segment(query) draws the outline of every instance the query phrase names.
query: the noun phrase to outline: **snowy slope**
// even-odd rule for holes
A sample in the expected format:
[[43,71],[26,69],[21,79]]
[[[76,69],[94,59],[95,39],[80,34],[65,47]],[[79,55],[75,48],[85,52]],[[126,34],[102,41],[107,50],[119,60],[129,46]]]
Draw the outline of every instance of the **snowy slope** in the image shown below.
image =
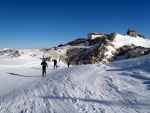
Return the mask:
[[84,45],[74,46],[67,45],[62,47],[57,48],[57,49],[59,52],[60,53],[63,55],[65,55],[68,50],[76,48],[90,48],[92,46],[86,46]]
[[146,48],[150,48],[150,40],[146,39],[144,39],[140,37],[136,36],[138,37],[133,37],[125,35],[126,36],[119,34],[117,34],[115,39],[113,43],[115,46],[115,48],[117,48],[121,47],[125,45],[130,45],[134,44],[136,46],[141,46]]
[[[56,70],[53,69],[53,62],[48,62],[47,77],[41,77],[41,65],[40,67],[41,60],[27,55],[23,58],[18,59],[18,62],[12,60],[13,63],[10,65],[9,61],[7,62],[0,60],[0,109],[0,113],[149,113],[150,111],[150,74],[150,55],[128,60],[124,60],[106,64],[104,65],[97,64],[91,65],[86,65],[72,66],[68,69],[62,62],[58,62],[59,68]],[[24,62],[25,59],[28,62]]]

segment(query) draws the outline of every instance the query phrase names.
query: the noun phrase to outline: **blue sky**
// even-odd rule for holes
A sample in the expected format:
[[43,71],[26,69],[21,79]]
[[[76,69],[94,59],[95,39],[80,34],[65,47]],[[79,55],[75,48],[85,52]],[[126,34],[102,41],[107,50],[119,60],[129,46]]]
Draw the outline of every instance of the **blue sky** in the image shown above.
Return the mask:
[[116,32],[122,34],[126,34],[127,30],[130,29],[135,30],[138,34],[142,34],[146,37],[150,39],[150,1],[148,0],[0,0],[0,48],[16,48],[14,49],[23,48],[32,48],[30,49],[36,48],[51,47],[56,46],[59,44],[64,44],[77,38],[87,38],[87,33],[92,32],[96,32],[109,33]]

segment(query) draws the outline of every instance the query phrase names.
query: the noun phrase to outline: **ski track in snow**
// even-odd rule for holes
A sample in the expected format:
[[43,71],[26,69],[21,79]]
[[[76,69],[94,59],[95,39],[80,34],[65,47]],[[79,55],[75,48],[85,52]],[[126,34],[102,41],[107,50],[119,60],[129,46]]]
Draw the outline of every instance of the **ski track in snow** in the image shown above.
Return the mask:
[[[143,70],[141,66],[149,66],[150,62],[146,65],[147,61],[142,60],[137,66],[137,60],[131,59],[132,63],[131,62],[125,66],[120,64],[128,61],[121,62],[116,65],[116,63],[107,64],[103,65],[98,64],[92,65],[85,65],[73,66],[69,68],[65,67],[57,68],[59,69],[53,70],[52,68],[52,64],[50,64],[51,67],[48,68],[47,77],[41,77],[41,70],[39,66],[34,66],[28,71],[24,73],[20,71],[16,72],[15,70],[6,74],[16,76],[19,78],[17,83],[14,83],[16,88],[0,98],[0,112],[3,113],[117,113],[150,113],[150,96],[149,98],[150,91],[145,89],[148,83],[145,81],[150,81],[150,77],[148,72],[146,70],[150,69],[150,68]],[[27,79],[27,82],[24,82],[24,79]],[[146,77],[142,75],[148,76]]]

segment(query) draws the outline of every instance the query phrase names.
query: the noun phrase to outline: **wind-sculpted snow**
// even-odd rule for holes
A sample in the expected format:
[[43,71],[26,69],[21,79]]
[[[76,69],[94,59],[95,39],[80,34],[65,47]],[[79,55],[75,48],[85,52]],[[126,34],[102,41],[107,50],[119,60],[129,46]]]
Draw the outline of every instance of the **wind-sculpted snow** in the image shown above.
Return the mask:
[[[39,59],[39,64],[29,65],[29,67],[19,68],[9,68],[3,67],[3,71],[1,68],[0,70],[2,73],[0,76],[1,83],[0,88],[2,89],[0,93],[0,113],[146,113],[150,112],[150,75],[149,76],[150,70],[150,55],[146,55],[146,56],[138,58],[110,63],[101,65],[100,64],[86,65],[82,65],[67,67],[60,62],[58,62],[59,68],[56,70],[53,69],[53,62],[48,62],[49,68],[48,66],[46,78],[41,76],[41,69]],[[10,87],[13,89],[4,89],[10,91],[3,92],[4,88],[3,87],[7,88],[7,86],[2,85],[4,84],[9,86],[11,85],[15,85]],[[7,80],[7,83],[4,83],[4,80]]]

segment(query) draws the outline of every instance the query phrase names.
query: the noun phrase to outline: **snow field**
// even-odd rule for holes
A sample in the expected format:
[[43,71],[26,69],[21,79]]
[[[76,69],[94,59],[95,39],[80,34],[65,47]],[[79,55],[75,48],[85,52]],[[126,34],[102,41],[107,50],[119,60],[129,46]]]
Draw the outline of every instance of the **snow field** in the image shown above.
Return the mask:
[[[150,64],[147,60],[150,61],[150,56],[148,55],[141,58],[131,59],[127,61],[121,61],[113,63],[109,63],[104,65],[97,64],[91,65],[86,65],[72,66],[69,68],[60,65],[61,68],[56,69],[58,70],[53,70],[53,66],[52,62],[49,62],[48,72],[46,77],[41,77],[40,71],[40,66],[37,65],[33,68],[20,69],[19,75],[15,75],[10,79],[15,81],[18,80],[15,84],[19,87],[16,87],[8,93],[1,96],[0,103],[0,112],[3,113],[10,112],[17,113],[15,112],[22,113],[30,113],[28,112],[37,113],[72,113],[107,113],[130,113],[128,112],[137,113],[148,113],[150,110],[150,102],[149,93],[150,95],[148,84],[144,83],[150,80],[148,69],[144,69]],[[16,73],[18,71],[13,69],[12,73]],[[27,69],[29,69],[27,73],[25,73]],[[14,78],[20,78],[20,80],[16,79]],[[8,78],[6,73],[6,78]]]

